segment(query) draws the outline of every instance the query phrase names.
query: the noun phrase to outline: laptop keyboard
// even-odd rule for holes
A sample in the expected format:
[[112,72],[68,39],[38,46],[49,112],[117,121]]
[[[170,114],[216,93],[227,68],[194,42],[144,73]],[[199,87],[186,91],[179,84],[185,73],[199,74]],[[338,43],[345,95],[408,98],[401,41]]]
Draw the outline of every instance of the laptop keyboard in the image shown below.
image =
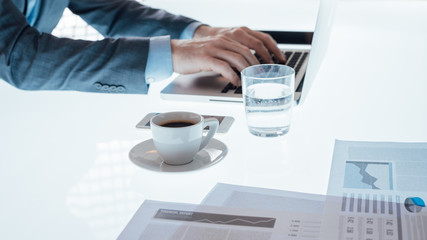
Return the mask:
[[229,91],[234,90],[234,93],[237,94],[242,94],[242,87],[240,86],[238,87],[233,84],[230,81],[222,90],[221,92],[223,93],[227,93]]
[[[285,65],[289,66],[295,69],[295,74],[296,76],[299,72],[304,62],[308,55],[308,52],[292,51],[282,51],[286,57],[286,61]],[[240,86],[238,87],[234,85],[230,82],[222,89],[221,93],[227,93],[230,91],[234,91],[234,94],[242,94],[242,87]],[[263,62],[260,57],[255,54],[255,55],[262,64]],[[241,75],[237,72],[239,76]]]

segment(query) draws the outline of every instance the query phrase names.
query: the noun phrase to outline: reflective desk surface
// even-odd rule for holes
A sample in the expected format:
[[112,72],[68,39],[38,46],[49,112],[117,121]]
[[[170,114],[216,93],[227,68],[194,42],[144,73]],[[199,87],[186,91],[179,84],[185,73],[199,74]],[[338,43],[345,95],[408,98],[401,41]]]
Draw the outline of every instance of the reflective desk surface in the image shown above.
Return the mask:
[[[0,150],[0,239],[115,239],[145,199],[194,203],[199,203],[215,184],[219,182],[321,194],[326,193],[335,139],[361,141],[427,142],[427,72],[426,61],[427,23],[426,18],[427,2],[417,1],[376,1],[363,4],[349,3],[338,12],[338,22],[332,33],[328,52],[305,103],[294,108],[291,130],[287,135],[277,138],[261,138],[253,136],[247,131],[243,104],[230,104],[164,101],[160,99],[159,92],[168,81],[152,85],[148,95],[114,95],[71,92],[29,92],[17,90],[1,81],[0,86]],[[204,114],[233,116],[235,121],[228,133],[215,136],[229,147],[228,155],[218,164],[200,171],[170,174],[148,171],[133,164],[128,157],[129,150],[138,143],[151,138],[151,131],[135,129],[135,124],[150,112],[162,112],[175,110],[192,111]]]

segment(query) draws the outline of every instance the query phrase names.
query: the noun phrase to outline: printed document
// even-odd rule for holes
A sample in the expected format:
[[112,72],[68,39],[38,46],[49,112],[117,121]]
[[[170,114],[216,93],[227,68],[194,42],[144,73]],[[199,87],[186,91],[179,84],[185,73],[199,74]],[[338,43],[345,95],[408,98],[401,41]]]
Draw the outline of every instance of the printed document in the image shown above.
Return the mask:
[[282,211],[267,211],[251,209],[241,209],[200,205],[185,204],[151,201],[145,201],[135,214],[118,238],[120,240],[166,239],[175,240],[196,240],[200,239],[209,240],[259,240],[292,239],[301,239],[308,240],[315,239],[312,234],[308,232],[304,237],[297,235],[297,231],[302,228],[313,229],[317,232],[319,227],[318,223],[309,221],[313,218],[313,214]]
[[279,211],[288,211],[319,214],[323,214],[323,208],[325,199],[325,195],[320,195],[271,189],[236,185],[221,183],[217,183],[213,189],[208,194],[202,202],[203,205],[219,206],[233,208],[257,209]]
[[425,205],[427,197],[427,143],[358,142],[336,141],[334,151],[328,189],[328,196],[325,203],[322,231],[322,239],[326,240],[335,239],[358,240],[427,240],[427,211]]
[[[207,205],[216,206],[239,209],[254,209],[266,211],[281,211],[289,214],[294,213],[293,218],[293,222],[299,224],[293,224],[292,234],[282,239],[305,239],[316,240],[320,238],[321,218],[322,216],[325,196],[319,195],[271,189],[252,187],[218,183],[204,199],[202,204]],[[311,218],[299,218],[299,213],[305,214]]]

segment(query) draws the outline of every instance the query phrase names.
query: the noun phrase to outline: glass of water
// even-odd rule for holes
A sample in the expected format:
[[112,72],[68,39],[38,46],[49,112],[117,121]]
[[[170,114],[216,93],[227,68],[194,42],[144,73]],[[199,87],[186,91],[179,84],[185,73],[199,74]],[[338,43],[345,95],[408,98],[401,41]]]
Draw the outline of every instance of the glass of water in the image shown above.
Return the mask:
[[252,66],[244,69],[241,73],[242,79],[242,87],[246,113],[246,117],[249,130],[253,135],[265,137],[274,137],[286,134],[289,130],[291,122],[292,109],[294,100],[294,86],[295,72],[293,68],[284,65],[274,64],[262,64]]

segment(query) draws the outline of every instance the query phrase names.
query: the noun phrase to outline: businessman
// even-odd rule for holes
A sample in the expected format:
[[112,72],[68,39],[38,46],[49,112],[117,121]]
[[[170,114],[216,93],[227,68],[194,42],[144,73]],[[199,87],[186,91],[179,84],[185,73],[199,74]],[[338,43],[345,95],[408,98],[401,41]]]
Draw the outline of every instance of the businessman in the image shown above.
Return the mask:
[[[245,27],[227,28],[217,28],[206,25],[189,18],[145,6],[133,0],[0,0],[0,78],[19,89],[30,90],[72,90],[90,92],[123,93],[144,93],[148,91],[149,84],[169,77],[172,72],[184,74],[206,71],[216,71],[235,84],[239,84],[239,78],[233,69],[241,70],[246,67],[259,63],[251,52],[251,48],[267,63],[272,62],[272,56],[280,61],[286,60],[270,36]],[[106,37],[99,41],[76,40],[56,37],[50,34],[62,16],[63,10],[67,7],[82,18]]]

